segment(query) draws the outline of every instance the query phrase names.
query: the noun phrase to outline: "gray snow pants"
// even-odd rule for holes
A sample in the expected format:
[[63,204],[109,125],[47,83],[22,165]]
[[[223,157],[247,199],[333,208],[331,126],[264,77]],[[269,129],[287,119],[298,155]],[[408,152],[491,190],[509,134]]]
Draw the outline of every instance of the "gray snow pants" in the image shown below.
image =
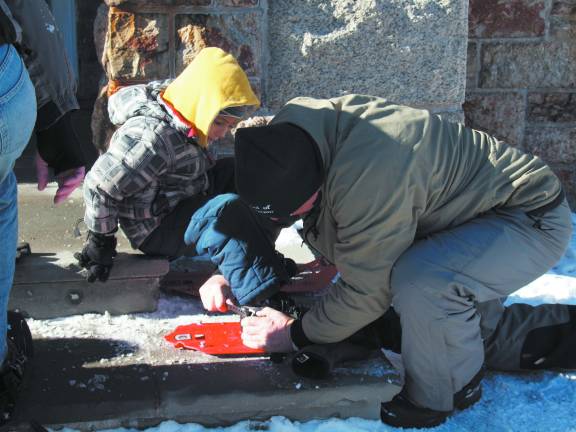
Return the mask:
[[453,409],[453,395],[467,384],[483,365],[503,370],[518,370],[520,361],[522,344],[530,330],[546,325],[565,323],[569,320],[567,307],[559,305],[546,305],[534,308],[521,305],[504,308],[502,302],[509,295],[545,273],[561,258],[571,237],[571,211],[564,200],[560,205],[541,214],[529,214],[517,209],[496,209],[454,228],[433,234],[414,243],[396,262],[391,277],[392,303],[399,315],[402,329],[402,356],[406,372],[405,390],[410,398],[419,405],[436,410],[449,411]]

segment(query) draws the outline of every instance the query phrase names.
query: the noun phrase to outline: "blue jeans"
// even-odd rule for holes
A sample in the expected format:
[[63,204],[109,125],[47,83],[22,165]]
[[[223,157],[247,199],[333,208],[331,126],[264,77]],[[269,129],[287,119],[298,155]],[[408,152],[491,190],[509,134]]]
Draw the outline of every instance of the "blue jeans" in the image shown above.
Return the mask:
[[15,161],[21,154],[29,141],[36,119],[36,101],[34,88],[22,61],[16,50],[10,45],[0,45],[0,237],[2,244],[0,251],[0,358],[2,362],[6,355],[6,333],[7,329],[6,312],[15,269],[15,259],[17,243],[18,229],[17,198],[17,184],[13,169]]

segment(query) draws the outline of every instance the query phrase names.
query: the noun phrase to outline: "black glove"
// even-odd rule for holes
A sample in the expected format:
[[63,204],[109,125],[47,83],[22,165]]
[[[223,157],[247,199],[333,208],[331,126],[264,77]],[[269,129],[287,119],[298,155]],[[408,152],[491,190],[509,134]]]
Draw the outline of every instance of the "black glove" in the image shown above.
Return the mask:
[[116,255],[116,249],[117,241],[114,235],[105,235],[89,231],[86,242],[82,251],[74,254],[80,266],[88,270],[86,278],[87,282],[93,282],[97,279],[104,283],[108,278],[113,264],[113,259]]
[[284,262],[284,266],[287,272],[289,277],[291,278],[297,275],[299,272],[298,266],[294,260],[290,258],[283,257]]
[[297,304],[295,300],[291,296],[286,293],[279,292],[258,303],[258,307],[270,307],[292,317],[296,319],[300,319],[308,309],[308,308],[303,305]]

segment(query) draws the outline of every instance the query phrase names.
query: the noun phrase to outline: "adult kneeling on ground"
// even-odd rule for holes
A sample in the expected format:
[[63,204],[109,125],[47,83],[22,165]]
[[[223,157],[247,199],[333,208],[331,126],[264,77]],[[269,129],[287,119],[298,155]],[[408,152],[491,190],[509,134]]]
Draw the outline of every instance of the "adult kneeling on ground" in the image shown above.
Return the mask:
[[576,366],[576,357],[571,340],[575,338],[576,316],[574,306],[556,305],[503,307],[502,299],[547,272],[562,257],[571,236],[571,214],[558,179],[540,158],[511,147],[489,135],[445,120],[427,111],[394,104],[377,97],[352,95],[326,100],[299,98],[290,101],[267,126],[240,129],[235,136],[237,190],[242,199],[260,214],[271,219],[304,218],[304,241],[316,252],[335,264],[341,276],[326,295],[298,320],[268,308],[242,321],[244,343],[251,347],[285,352],[311,345],[340,342],[379,318],[392,306],[399,316],[402,334],[401,352],[406,371],[405,386],[400,394],[382,405],[381,418],[386,424],[403,427],[431,427],[441,423],[456,410],[465,409],[480,399],[483,367],[505,370]]

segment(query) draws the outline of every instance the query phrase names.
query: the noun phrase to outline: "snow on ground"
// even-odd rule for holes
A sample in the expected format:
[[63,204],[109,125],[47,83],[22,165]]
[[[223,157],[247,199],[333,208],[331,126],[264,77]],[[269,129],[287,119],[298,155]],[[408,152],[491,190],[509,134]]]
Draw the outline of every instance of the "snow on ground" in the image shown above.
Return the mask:
[[[488,373],[483,383],[483,399],[472,408],[455,415],[433,431],[452,432],[468,431],[481,432],[515,432],[576,432],[576,373],[541,372],[520,374]],[[200,432],[204,431],[245,432],[264,430],[272,432],[378,432],[395,430],[377,421],[356,418],[316,420],[307,422],[294,422],[282,417],[275,417],[266,422],[241,422],[233,426],[221,428],[205,428],[196,424],[180,424],[168,421],[146,432]],[[576,304],[576,234],[565,256],[550,272],[514,294],[508,301],[535,304],[554,302]],[[200,312],[187,304],[163,300],[155,315],[169,327],[176,322],[190,322],[190,316]],[[283,239],[287,242],[298,240],[289,232]],[[132,432],[134,429],[114,429],[113,432]],[[109,323],[115,320],[110,317],[105,317]],[[573,214],[573,224],[576,225],[576,215]],[[90,319],[85,317],[65,319]],[[152,314],[141,314],[149,318]],[[63,432],[73,432],[69,428]]]

